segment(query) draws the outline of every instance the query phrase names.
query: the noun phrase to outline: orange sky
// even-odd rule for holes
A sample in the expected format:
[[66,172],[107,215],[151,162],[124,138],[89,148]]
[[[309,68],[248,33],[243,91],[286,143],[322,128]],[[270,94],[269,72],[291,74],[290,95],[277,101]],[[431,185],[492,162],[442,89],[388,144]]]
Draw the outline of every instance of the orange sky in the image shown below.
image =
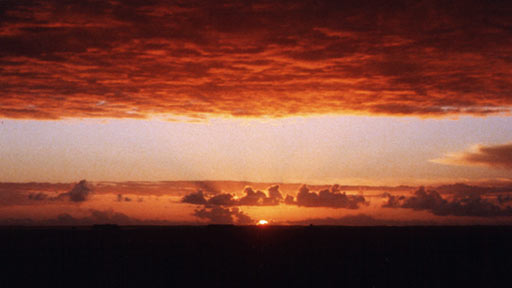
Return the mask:
[[[512,182],[512,119],[509,114],[512,104],[512,5],[499,1],[286,1],[143,1],[84,1],[63,3],[59,1],[6,1],[0,4],[0,183],[5,203],[0,206],[0,224],[26,220],[32,223],[87,223],[108,221],[138,224],[231,222],[245,224],[263,217],[280,224],[319,224],[396,225],[439,223],[507,223],[512,215],[508,185]],[[215,205],[209,200],[216,195],[244,197],[243,181],[266,182],[258,201],[269,201],[274,205],[246,205],[238,200]],[[288,202],[272,198],[266,188],[277,183],[309,184],[344,185],[342,190],[320,186],[299,197],[299,186],[285,192],[294,198]],[[197,180],[235,180],[237,190],[221,185],[214,191],[206,191],[204,202],[184,203],[184,196],[206,189],[188,183]],[[80,201],[72,200],[72,187],[81,179],[89,179],[91,194]],[[106,182],[130,192],[100,190]],[[186,181],[183,185],[160,186],[163,180]],[[345,185],[373,186],[365,192]],[[157,183],[152,191],[139,183]],[[442,186],[461,182],[472,188],[456,186]],[[398,185],[408,185],[405,190],[395,190]],[[324,203],[342,203],[332,208]]]

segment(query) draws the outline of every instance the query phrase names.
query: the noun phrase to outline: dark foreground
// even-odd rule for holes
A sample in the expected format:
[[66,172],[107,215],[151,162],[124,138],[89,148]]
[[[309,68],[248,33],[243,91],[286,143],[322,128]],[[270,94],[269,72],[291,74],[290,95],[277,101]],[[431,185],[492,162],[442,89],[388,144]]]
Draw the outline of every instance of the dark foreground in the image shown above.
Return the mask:
[[241,227],[219,226],[191,227],[118,227],[103,226],[92,228],[0,228],[0,287],[192,287],[196,286],[217,287],[506,287],[512,278],[512,227],[282,227]]

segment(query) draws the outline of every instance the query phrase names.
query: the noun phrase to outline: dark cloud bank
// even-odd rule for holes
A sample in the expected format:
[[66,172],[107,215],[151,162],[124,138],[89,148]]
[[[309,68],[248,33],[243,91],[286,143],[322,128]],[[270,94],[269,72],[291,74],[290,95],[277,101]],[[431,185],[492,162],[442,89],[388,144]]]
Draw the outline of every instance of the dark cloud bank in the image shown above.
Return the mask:
[[499,195],[498,200],[499,206],[487,199],[482,197],[478,194],[464,194],[466,195],[457,194],[450,200],[445,199],[436,190],[427,190],[422,186],[410,197],[387,194],[387,202],[381,207],[388,208],[407,208],[415,210],[423,210],[431,212],[435,215],[444,216],[450,215],[455,216],[499,217],[512,216],[512,207],[500,205],[510,201],[510,197]]
[[[194,215],[200,218],[209,220],[214,223],[237,223],[236,219],[240,210],[226,207],[241,206],[258,206],[295,205],[303,207],[314,207],[356,209],[369,204],[363,195],[348,195],[339,191],[339,185],[334,185],[318,192],[311,192],[306,185],[301,186],[295,198],[291,195],[282,196],[277,185],[268,188],[268,195],[263,191],[255,191],[249,187],[244,188],[244,197],[238,198],[231,194],[219,194],[209,197],[201,191],[187,195],[182,199],[183,203],[202,205],[202,208],[197,208]],[[482,187],[463,184],[439,185],[440,193],[434,190],[427,190],[422,186],[410,196],[393,195],[388,193],[382,195],[387,199],[382,208],[406,208],[421,211],[428,211],[437,216],[470,216],[486,218],[505,217],[512,216],[512,208],[506,205],[512,201],[509,187]],[[362,214],[356,216],[350,216],[339,218],[309,219],[296,222],[289,222],[293,224],[347,225],[435,225],[435,221],[425,221],[381,220]]]
[[367,204],[363,196],[355,196],[347,195],[339,191],[339,185],[333,185],[330,189],[322,190],[317,193],[309,191],[309,188],[305,185],[301,186],[296,198],[290,195],[284,197],[279,189],[279,185],[273,185],[267,188],[267,193],[260,190],[255,190],[250,187],[246,187],[243,192],[244,196],[240,198],[236,197],[232,194],[222,193],[208,197],[201,190],[183,197],[182,202],[192,204],[202,205],[202,207],[197,208],[194,213],[196,217],[207,220],[211,223],[222,224],[253,224],[256,222],[245,214],[237,207],[231,206],[276,206],[281,204],[308,207],[323,207],[336,208],[357,209],[361,205]]
[[304,185],[300,188],[295,202],[293,202],[291,198],[288,197],[287,204],[291,204],[295,203],[299,206],[312,207],[324,207],[337,208],[358,209],[362,205],[368,204],[365,200],[364,196],[356,195],[348,195],[339,191],[339,185],[334,185],[328,190],[322,190],[317,193],[309,191],[308,187]]
[[321,207],[338,208],[357,209],[361,205],[367,204],[364,196],[356,195],[348,195],[344,192],[340,192],[339,185],[334,185],[329,189],[325,189],[318,192],[311,192],[306,185],[301,186],[296,198],[289,194],[284,198],[277,185],[272,185],[267,189],[268,193],[260,190],[255,191],[250,187],[246,187],[243,192],[245,196],[238,198],[231,194],[221,193],[208,198],[201,190],[197,192],[185,196],[181,202],[209,206],[215,205],[232,206],[275,206],[282,203],[288,205],[294,205],[306,207]]
[[202,0],[180,1],[34,1],[2,0],[0,4],[0,117],[43,119],[56,119],[68,117],[123,117],[140,118],[156,114],[169,114],[200,118],[206,115],[259,116],[279,117],[292,115],[349,113],[407,115],[426,117],[459,114],[482,115],[510,111],[512,80],[512,4],[508,1],[479,1],[475,0],[391,1],[267,1],[210,1]]
[[[244,188],[242,197],[237,197],[233,194],[223,193],[218,190],[210,190],[207,194],[201,190],[184,196],[180,202],[198,205],[192,215],[208,223],[221,224],[254,224],[255,220],[242,211],[241,206],[264,206],[295,205],[301,207],[308,207],[339,208],[356,210],[370,203],[363,195],[348,195],[340,190],[340,185],[334,185],[316,192],[309,190],[308,186],[301,185],[295,197],[291,195],[283,196],[278,185],[272,185],[264,191],[248,187]],[[512,187],[506,183],[500,186],[474,186],[460,183],[427,188],[421,187],[409,196],[386,193],[378,197],[387,198],[382,208],[393,209],[410,209],[418,211],[427,211],[438,216],[464,216],[496,219],[497,223],[508,224],[498,219],[512,216]],[[113,223],[127,225],[154,225],[179,224],[173,222],[133,219],[123,214],[114,212],[104,212],[94,210],[90,217],[76,218],[64,213],[54,220],[35,221],[27,219],[12,219],[2,220],[3,224],[50,225],[68,225],[85,225],[99,223]],[[434,221],[421,221],[385,220],[362,214],[335,218],[309,219],[301,221],[287,223],[289,224],[348,225],[436,225]],[[79,203],[88,200],[92,191],[87,181],[83,180],[78,183],[68,192],[54,196],[41,192],[30,193],[28,198],[33,201],[48,201],[63,200]],[[124,202],[133,200],[118,193],[117,200]],[[51,186],[34,183],[37,189],[44,188],[48,190]],[[23,184],[24,190],[32,187]]]

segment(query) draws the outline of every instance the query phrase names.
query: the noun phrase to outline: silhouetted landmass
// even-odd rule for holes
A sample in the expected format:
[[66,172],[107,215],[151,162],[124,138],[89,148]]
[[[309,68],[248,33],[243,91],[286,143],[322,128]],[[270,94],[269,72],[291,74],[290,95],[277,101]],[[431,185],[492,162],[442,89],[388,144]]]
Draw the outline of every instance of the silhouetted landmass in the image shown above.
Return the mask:
[[104,225],[91,227],[0,227],[0,253],[2,257],[0,275],[0,287],[252,287],[504,287],[512,270],[512,227],[384,227],[270,226],[264,227],[220,225],[203,226],[141,227]]
[[120,229],[120,226],[116,224],[96,224],[95,226],[94,224],[92,228],[96,230],[116,230]]

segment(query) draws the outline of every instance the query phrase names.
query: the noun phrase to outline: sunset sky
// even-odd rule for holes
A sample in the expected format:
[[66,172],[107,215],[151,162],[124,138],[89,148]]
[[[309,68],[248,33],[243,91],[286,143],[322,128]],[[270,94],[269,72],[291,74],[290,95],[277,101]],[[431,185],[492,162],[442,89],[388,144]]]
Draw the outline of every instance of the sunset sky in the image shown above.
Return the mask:
[[215,223],[253,224],[266,217],[273,224],[408,225],[420,224],[512,224],[512,4],[502,1],[51,1],[0,1],[0,204],[0,224],[85,224],[109,222],[124,224],[192,224]]

